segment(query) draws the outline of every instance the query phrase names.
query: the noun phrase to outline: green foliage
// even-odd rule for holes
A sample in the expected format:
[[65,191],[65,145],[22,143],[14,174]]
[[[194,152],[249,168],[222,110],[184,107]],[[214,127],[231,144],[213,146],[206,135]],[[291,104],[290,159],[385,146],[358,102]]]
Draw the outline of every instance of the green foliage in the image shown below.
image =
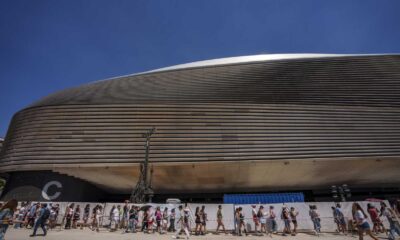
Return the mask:
[[4,188],[6,182],[5,181],[5,180],[0,178],[0,190]]

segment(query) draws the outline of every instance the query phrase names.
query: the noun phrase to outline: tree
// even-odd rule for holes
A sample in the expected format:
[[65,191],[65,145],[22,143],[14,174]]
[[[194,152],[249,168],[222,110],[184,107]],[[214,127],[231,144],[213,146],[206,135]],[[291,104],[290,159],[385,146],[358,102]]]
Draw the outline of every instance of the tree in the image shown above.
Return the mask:
[[5,180],[0,178],[0,192],[1,192],[5,185],[6,181]]

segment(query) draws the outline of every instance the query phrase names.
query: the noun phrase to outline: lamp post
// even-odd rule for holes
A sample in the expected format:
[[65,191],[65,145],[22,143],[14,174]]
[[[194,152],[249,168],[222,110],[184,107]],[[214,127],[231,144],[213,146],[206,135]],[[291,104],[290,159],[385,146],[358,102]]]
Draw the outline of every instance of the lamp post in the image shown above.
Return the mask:
[[145,157],[144,161],[141,165],[140,170],[140,174],[138,182],[133,190],[130,199],[131,202],[140,203],[144,203],[147,199],[150,203],[152,200],[153,195],[154,197],[154,192],[151,188],[151,186],[148,177],[148,161],[150,148],[150,144],[151,136],[156,132],[156,128],[154,127],[145,132],[142,136],[142,137],[146,138],[145,147]]
[[332,197],[336,200],[337,199],[340,197],[340,199],[343,203],[344,202],[351,197],[351,191],[346,183],[338,186],[335,185],[332,185],[331,188]]

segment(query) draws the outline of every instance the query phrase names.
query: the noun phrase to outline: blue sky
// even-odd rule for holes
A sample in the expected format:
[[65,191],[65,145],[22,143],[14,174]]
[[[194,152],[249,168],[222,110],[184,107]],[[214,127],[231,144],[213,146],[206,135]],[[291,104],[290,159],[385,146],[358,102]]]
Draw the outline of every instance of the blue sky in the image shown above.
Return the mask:
[[262,1],[252,0],[157,0],[56,0],[0,0],[0,136],[5,136],[12,115],[33,102],[55,91],[93,81],[192,61],[232,56],[269,53],[400,53],[400,0],[376,0],[291,0]]

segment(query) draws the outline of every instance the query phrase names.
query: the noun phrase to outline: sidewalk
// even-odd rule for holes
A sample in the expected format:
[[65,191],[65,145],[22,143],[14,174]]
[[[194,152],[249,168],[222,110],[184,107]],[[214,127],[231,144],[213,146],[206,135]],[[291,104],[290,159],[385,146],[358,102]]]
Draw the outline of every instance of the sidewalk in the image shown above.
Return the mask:
[[[18,240],[33,239],[40,240],[44,239],[49,240],[117,240],[131,240],[135,239],[146,240],[154,239],[161,240],[168,240],[172,239],[172,234],[170,233],[163,235],[156,234],[130,233],[113,232],[113,233],[104,230],[99,233],[91,231],[87,229],[83,230],[57,230],[49,231],[46,237],[40,236],[42,233],[40,228],[38,231],[39,236],[32,238],[28,236],[33,232],[31,230],[23,229],[16,229],[11,228],[7,233],[6,240]],[[355,236],[353,237],[350,235],[346,236],[329,233],[323,233],[319,237],[306,234],[299,234],[295,236],[286,236],[273,235],[272,239],[277,240],[284,239],[309,240],[315,239],[334,240],[359,239]],[[265,236],[261,237],[251,236],[244,236],[240,237],[236,236],[221,234],[219,235],[209,234],[205,236],[193,236],[189,239],[215,240],[219,239],[224,240],[244,239],[248,240],[265,239],[271,239],[270,237]],[[388,239],[385,235],[381,234],[380,239]],[[185,238],[181,235],[183,240]]]

